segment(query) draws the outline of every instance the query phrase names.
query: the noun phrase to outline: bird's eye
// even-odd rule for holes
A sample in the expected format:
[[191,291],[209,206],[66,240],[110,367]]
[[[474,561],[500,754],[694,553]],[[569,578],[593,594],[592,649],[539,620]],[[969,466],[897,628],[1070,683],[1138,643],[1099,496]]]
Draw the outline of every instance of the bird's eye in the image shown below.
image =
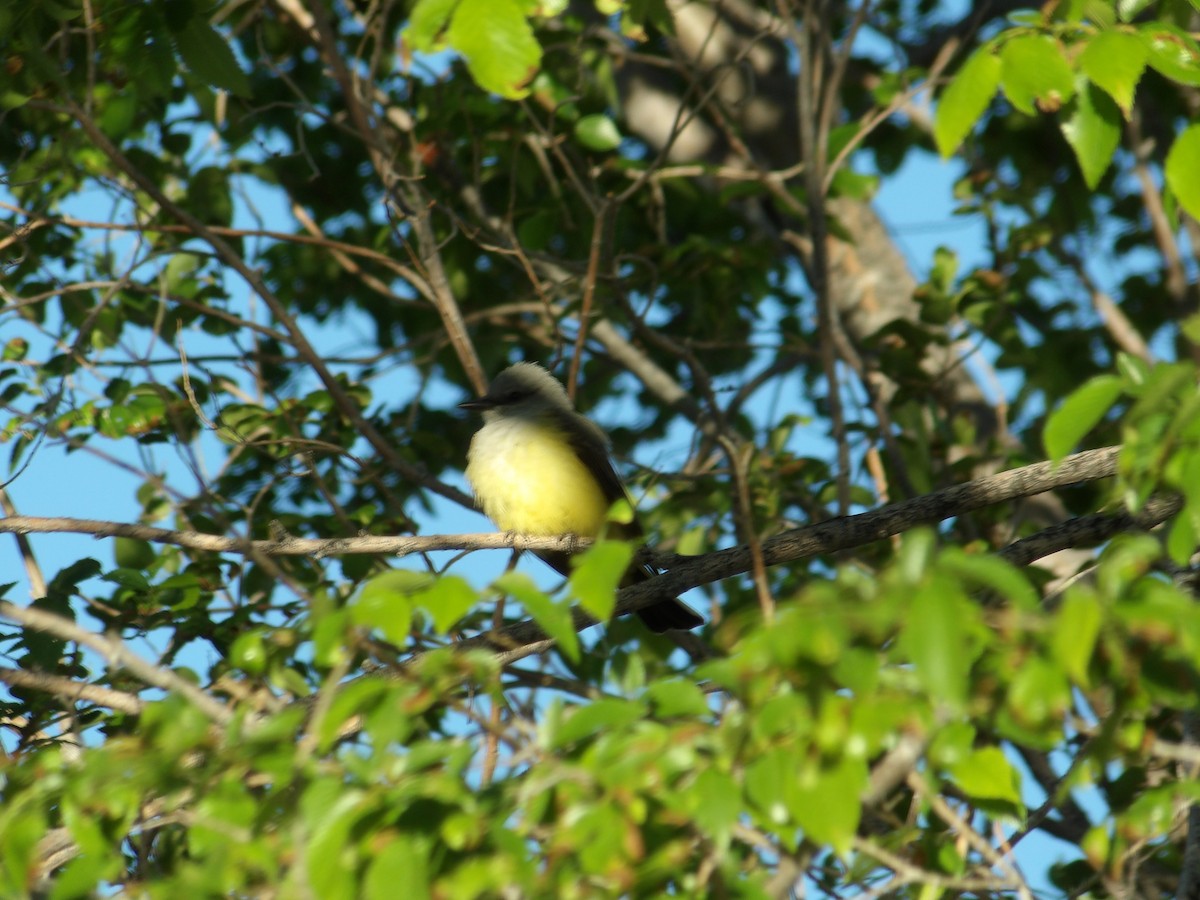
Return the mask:
[[505,395],[505,402],[513,403],[522,400],[525,396],[524,392],[517,390],[512,390]]

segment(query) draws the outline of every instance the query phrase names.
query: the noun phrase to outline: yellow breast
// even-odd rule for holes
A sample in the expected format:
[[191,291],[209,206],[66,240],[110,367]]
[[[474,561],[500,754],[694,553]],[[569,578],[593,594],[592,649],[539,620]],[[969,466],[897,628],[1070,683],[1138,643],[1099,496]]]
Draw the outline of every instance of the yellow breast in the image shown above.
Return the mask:
[[502,530],[531,535],[574,534],[591,537],[599,534],[606,519],[608,504],[597,482],[559,431],[550,425],[522,418],[504,417],[488,423],[476,433],[469,448],[466,475],[485,514]]

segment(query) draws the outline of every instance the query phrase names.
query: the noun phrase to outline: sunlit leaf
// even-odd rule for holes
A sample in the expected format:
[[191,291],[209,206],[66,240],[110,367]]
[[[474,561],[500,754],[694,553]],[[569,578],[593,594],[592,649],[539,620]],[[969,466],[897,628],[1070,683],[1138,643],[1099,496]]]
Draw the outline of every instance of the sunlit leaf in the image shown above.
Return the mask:
[[1114,101],[1094,84],[1082,79],[1074,101],[1061,125],[1064,136],[1074,152],[1089,188],[1095,188],[1110,165],[1120,142],[1122,131],[1120,114]]
[[482,88],[510,99],[518,99],[527,95],[541,62],[541,50],[521,5],[515,0],[460,0],[453,14],[446,36],[447,43],[464,57],[473,77]]
[[1003,801],[1019,807],[1021,802],[1019,773],[998,747],[981,747],[950,769],[957,785],[970,799]]
[[1192,216],[1200,218],[1200,165],[1196,164],[1200,157],[1200,124],[1193,124],[1184,130],[1175,140],[1168,153],[1165,165],[1165,174],[1167,185],[1174,193],[1180,203]]
[[990,48],[986,46],[975,51],[939,98],[934,130],[936,145],[945,159],[955,152],[988,107],[1000,83],[1002,63]]
[[1119,377],[1111,375],[1100,375],[1090,380],[1067,397],[1065,401],[1048,418],[1044,433],[1044,441],[1048,455],[1053,459],[1061,459],[1073,450],[1087,433],[1091,431],[1110,410],[1122,393],[1123,385]]
[[1001,79],[1005,95],[1015,108],[1028,115],[1033,115],[1039,112],[1055,112],[1069,101],[1075,93],[1074,74],[1064,54],[1062,46],[1054,39],[1041,35],[1022,35],[1006,42],[1001,51],[1002,72]]
[[1089,41],[1079,57],[1079,63],[1087,77],[1095,84],[1109,94],[1125,116],[1129,115],[1137,85],[1145,68],[1149,51],[1144,40],[1136,34],[1123,31],[1110,30],[1100,32]]
[[570,579],[571,590],[579,600],[583,609],[599,621],[608,621],[614,609],[617,589],[632,558],[633,548],[625,542],[601,540],[597,542],[584,553],[573,561],[573,569]]

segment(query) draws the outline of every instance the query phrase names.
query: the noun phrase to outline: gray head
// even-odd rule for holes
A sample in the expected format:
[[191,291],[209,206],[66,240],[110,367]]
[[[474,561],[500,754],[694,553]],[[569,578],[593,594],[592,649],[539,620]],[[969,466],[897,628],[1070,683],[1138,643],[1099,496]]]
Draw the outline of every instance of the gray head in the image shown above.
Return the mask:
[[498,374],[491,383],[486,394],[481,398],[459,404],[462,409],[482,411],[486,420],[491,420],[501,415],[523,416],[533,418],[550,415],[562,416],[574,416],[574,410],[563,385],[543,367],[534,362],[521,362],[509,367]]

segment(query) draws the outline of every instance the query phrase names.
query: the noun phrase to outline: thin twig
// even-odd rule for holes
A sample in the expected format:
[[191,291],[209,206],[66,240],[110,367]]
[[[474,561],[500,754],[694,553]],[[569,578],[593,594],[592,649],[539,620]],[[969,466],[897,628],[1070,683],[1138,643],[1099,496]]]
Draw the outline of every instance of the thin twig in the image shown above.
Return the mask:
[[608,227],[611,205],[608,198],[602,198],[594,216],[592,239],[589,252],[587,273],[584,281],[581,307],[578,318],[578,328],[570,364],[566,387],[572,403],[576,401],[579,374],[583,353],[590,327],[590,322],[603,251]]
[[340,413],[357,429],[391,468],[413,483],[469,508],[473,507],[473,500],[463,492],[442,483],[408,462],[362,413],[357,402],[328,367],[283,303],[267,285],[261,274],[251,268],[226,240],[180,205],[171,200],[155,182],[121,152],[79,106],[68,100],[64,108],[38,103],[41,107],[71,115],[86,133],[97,149],[164,210],[212,247],[221,261],[238,273],[268,307],[275,319],[286,331],[290,344],[321,381]]
[[1010,890],[1016,889],[1017,896],[1023,900],[1033,900],[1033,896],[1028,886],[1007,856],[1002,854],[948,804],[941,795],[931,790],[921,775],[914,771],[909,773],[906,780],[913,791],[923,797],[935,814],[951,827],[992,866],[1004,872],[1011,880]]

